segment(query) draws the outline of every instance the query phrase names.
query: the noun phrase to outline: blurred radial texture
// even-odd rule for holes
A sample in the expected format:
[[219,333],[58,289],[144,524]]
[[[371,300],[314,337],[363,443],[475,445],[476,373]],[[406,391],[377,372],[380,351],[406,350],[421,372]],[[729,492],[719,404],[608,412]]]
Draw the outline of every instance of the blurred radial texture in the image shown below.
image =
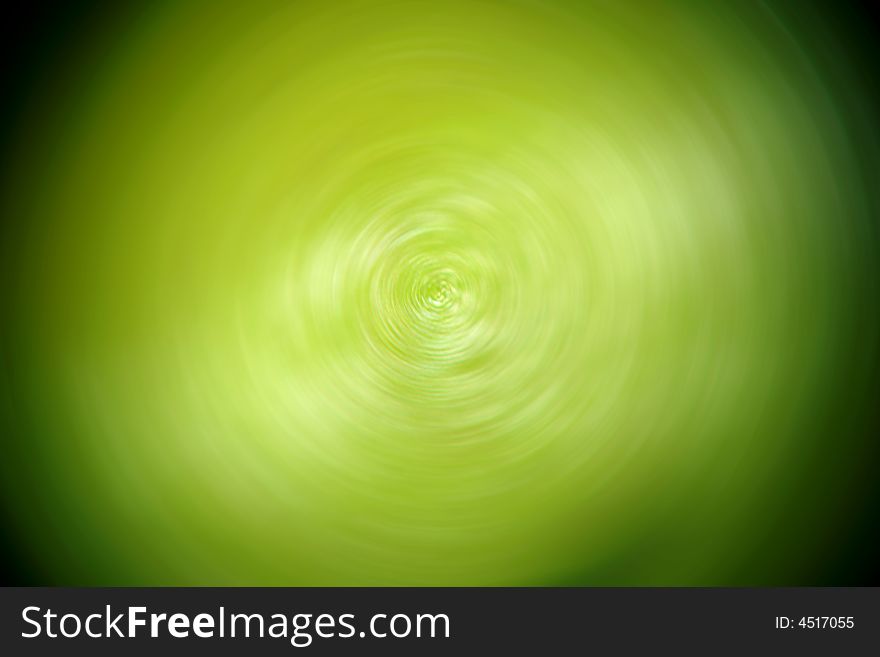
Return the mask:
[[13,579],[50,584],[530,585],[696,585],[868,583],[877,519],[878,207],[880,190],[876,81],[863,43],[870,35],[854,12],[786,3],[482,2],[155,2],[90,23],[90,31],[39,46],[50,53],[22,72],[3,153],[3,524]]

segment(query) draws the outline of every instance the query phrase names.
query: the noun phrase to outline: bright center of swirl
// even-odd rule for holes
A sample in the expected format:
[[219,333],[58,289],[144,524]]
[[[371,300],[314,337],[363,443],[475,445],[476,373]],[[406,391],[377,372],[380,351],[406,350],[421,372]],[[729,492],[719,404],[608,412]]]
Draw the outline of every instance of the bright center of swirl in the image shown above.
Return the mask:
[[433,280],[429,281],[422,293],[422,301],[427,304],[429,308],[437,311],[450,309],[454,306],[457,295],[457,291],[453,284],[446,276]]

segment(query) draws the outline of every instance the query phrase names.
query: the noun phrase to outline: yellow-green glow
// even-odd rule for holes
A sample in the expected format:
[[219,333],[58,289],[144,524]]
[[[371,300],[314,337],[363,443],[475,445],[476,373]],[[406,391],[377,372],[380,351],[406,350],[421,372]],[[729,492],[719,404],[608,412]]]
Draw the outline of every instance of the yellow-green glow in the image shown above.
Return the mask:
[[[28,468],[8,477],[26,490],[30,510],[16,520],[35,553],[66,555],[40,566],[51,580],[76,583],[237,584],[685,584],[766,582],[775,560],[756,557],[795,497],[817,484],[840,496],[841,468],[820,479],[820,451],[842,387],[864,385],[853,362],[874,358],[878,319],[861,286],[876,275],[867,223],[877,191],[862,179],[846,109],[770,9],[709,7],[717,3],[461,2],[168,3],[142,13],[76,72],[76,94],[54,112],[44,140],[22,147],[32,162],[13,205],[30,223],[16,249],[15,358],[16,418],[28,440]],[[796,519],[778,549],[792,552],[787,578],[821,558],[823,537],[848,528],[846,514],[825,513],[812,529]],[[861,447],[849,440],[839,451],[843,463],[859,462]]]

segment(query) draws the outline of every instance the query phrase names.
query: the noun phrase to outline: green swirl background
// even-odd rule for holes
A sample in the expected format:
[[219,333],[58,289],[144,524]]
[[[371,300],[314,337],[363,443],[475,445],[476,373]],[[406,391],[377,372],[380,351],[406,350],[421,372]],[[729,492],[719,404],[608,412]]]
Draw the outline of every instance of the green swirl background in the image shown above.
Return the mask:
[[32,584],[434,585],[703,585],[869,583],[877,514],[878,213],[880,190],[876,77],[863,56],[868,33],[852,13],[800,3],[476,1],[220,2],[149,3],[54,33],[38,63],[23,63],[3,156],[3,496],[10,577]]

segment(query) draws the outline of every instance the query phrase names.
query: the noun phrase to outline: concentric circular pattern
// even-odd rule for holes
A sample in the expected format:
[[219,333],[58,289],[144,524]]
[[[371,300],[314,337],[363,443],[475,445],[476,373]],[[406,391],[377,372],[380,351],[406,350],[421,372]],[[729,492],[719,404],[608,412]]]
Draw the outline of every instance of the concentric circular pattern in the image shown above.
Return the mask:
[[75,93],[56,96],[39,140],[26,139],[5,198],[26,224],[10,245],[9,375],[14,436],[4,476],[27,509],[10,511],[10,524],[45,579],[58,584],[718,584],[805,583],[828,555],[825,536],[850,536],[858,517],[857,491],[867,491],[874,446],[857,428],[869,410],[877,352],[877,132],[856,85],[848,97],[829,81],[852,71],[844,60],[823,69],[811,59],[799,30],[765,8],[658,3],[381,2],[180,4],[148,10],[72,67]]

